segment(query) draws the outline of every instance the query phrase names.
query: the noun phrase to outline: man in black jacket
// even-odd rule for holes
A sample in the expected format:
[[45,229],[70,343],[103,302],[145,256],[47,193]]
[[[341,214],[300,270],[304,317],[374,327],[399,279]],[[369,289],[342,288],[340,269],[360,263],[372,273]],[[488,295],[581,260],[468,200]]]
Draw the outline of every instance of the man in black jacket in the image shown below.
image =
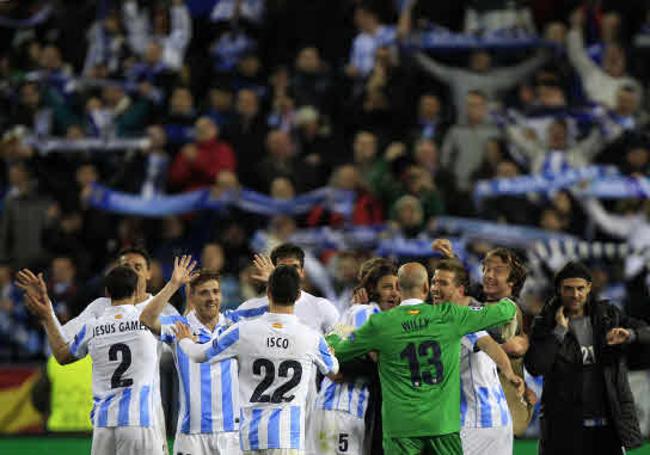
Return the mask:
[[544,455],[555,454],[622,454],[624,448],[639,447],[643,442],[628,381],[624,345],[634,342],[650,343],[650,330],[645,323],[625,316],[615,307],[603,301],[595,301],[591,296],[591,274],[582,263],[569,262],[555,276],[555,294],[535,319],[530,340],[530,347],[525,357],[525,366],[532,375],[544,375],[544,388],[542,398],[541,436],[539,453]]

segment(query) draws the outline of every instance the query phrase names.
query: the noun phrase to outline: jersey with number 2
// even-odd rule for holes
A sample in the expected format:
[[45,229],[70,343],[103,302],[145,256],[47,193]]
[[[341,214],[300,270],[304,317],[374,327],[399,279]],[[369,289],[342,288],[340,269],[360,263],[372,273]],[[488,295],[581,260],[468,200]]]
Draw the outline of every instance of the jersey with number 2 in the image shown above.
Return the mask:
[[238,322],[214,340],[206,355],[207,361],[218,361],[228,357],[236,357],[239,365],[239,386],[241,410],[240,433],[241,448],[245,451],[271,449],[291,449],[304,450],[306,398],[309,382],[313,377],[313,367],[317,368],[324,374],[337,373],[339,364],[330,352],[322,335],[298,321],[295,315],[267,313],[256,320]]
[[93,361],[92,383],[94,402],[91,414],[91,419],[95,427],[111,427],[134,426],[148,427],[153,426],[153,416],[158,356],[157,355],[157,340],[139,320],[140,310],[133,305],[109,306],[100,317],[85,323],[75,336],[69,351],[74,358],[82,358],[89,354]]

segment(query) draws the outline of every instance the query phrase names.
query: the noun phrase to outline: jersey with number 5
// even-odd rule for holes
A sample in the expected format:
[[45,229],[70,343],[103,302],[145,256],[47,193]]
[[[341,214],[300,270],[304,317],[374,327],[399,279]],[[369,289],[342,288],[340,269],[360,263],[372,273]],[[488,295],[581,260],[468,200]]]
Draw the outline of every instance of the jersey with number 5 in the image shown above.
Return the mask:
[[111,427],[134,426],[149,427],[154,425],[153,418],[158,357],[157,352],[157,340],[139,320],[140,310],[131,304],[108,307],[101,316],[84,324],[75,336],[70,346],[72,357],[79,358],[90,355],[93,362],[93,390],[94,402],[90,419],[95,427]]
[[306,398],[309,384],[313,377],[314,368],[318,368],[323,374],[337,373],[338,369],[336,358],[331,354],[322,335],[298,321],[295,315],[267,313],[257,319],[239,322],[215,339],[205,355],[207,361],[217,361],[230,357],[237,358],[239,366],[239,385],[241,412],[240,427],[241,448],[245,451],[271,449],[291,449],[304,450]]
[[461,339],[465,334],[507,322],[515,316],[515,303],[504,298],[500,303],[476,309],[448,303],[429,305],[415,299],[409,299],[390,311],[375,314],[360,328],[351,334],[349,339],[335,344],[336,357],[343,362],[370,351],[378,351],[378,363],[382,395],[382,413],[384,434],[389,437],[424,437],[448,434],[460,431],[460,357]]

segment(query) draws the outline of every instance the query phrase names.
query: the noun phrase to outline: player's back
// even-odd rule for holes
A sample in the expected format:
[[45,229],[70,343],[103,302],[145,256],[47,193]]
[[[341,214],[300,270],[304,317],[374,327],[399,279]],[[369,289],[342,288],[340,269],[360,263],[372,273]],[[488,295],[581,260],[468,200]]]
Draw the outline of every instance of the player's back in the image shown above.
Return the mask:
[[367,347],[379,351],[379,369],[383,400],[384,432],[392,437],[413,437],[452,433],[460,430],[459,398],[460,394],[460,339],[466,333],[506,321],[514,315],[514,306],[509,305],[473,310],[448,303],[436,305],[428,305],[414,300],[402,304],[390,311],[373,315],[358,332],[373,333],[374,345]]
[[94,404],[91,418],[95,427],[113,427],[134,426],[149,427],[154,424],[153,420],[157,367],[157,340],[139,320],[140,311],[133,305],[108,307],[101,316],[84,324],[72,343],[70,350],[73,356],[81,358],[87,353],[93,358],[93,386]]
[[306,399],[310,382],[317,364],[325,373],[331,371],[336,361],[329,353],[326,343],[320,334],[303,324],[293,315],[267,313],[260,318],[239,323],[239,344],[242,348],[238,350],[241,415],[241,441],[244,450],[276,449],[304,449]]

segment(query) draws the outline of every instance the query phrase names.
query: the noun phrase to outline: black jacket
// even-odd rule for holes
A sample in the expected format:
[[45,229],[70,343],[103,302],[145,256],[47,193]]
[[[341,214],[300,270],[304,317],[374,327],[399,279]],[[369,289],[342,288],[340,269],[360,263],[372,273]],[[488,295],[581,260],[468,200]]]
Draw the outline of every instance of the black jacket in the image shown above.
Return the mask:
[[[560,303],[558,299],[552,299],[534,320],[529,349],[525,357],[525,366],[532,375],[544,375],[544,386],[542,401],[540,454],[581,454],[582,404],[582,354],[577,338],[570,330],[561,342],[552,332],[556,325],[555,315]],[[606,398],[609,411],[608,419],[623,445],[627,448],[639,447],[643,442],[632,396],[627,377],[626,346],[607,346],[606,333],[615,326],[633,329],[636,336],[636,342],[650,343],[650,331],[644,322],[626,317],[615,307],[603,301],[597,302],[593,300],[587,303],[587,310],[592,322],[595,354],[602,369],[606,390]]]

